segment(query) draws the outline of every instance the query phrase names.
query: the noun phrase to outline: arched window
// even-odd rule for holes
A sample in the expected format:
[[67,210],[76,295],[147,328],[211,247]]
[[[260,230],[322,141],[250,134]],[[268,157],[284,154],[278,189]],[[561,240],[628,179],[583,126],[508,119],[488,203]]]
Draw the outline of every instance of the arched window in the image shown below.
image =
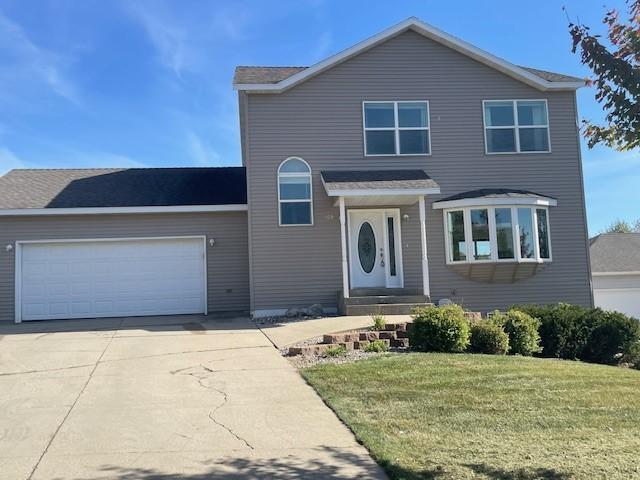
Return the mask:
[[312,204],[312,194],[311,171],[310,167],[303,159],[296,157],[290,157],[281,163],[278,170],[279,225],[313,225]]

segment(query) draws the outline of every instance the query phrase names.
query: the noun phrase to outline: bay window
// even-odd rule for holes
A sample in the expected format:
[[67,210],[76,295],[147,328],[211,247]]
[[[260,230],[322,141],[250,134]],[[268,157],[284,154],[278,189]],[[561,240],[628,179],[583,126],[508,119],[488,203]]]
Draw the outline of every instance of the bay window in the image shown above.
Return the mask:
[[548,208],[533,206],[488,206],[480,207],[453,208],[445,210],[447,263],[486,262],[543,262],[551,260],[551,249],[549,231]]

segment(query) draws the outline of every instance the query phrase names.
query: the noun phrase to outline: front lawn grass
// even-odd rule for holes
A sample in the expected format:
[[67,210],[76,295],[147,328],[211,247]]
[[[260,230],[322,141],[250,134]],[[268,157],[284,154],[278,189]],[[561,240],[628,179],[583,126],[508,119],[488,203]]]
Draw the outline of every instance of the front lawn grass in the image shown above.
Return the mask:
[[302,370],[303,375],[355,434],[393,479],[464,479],[475,478],[504,480],[563,479],[621,479],[640,478],[640,371],[578,362],[507,356],[413,353],[392,354],[342,365],[324,364]]

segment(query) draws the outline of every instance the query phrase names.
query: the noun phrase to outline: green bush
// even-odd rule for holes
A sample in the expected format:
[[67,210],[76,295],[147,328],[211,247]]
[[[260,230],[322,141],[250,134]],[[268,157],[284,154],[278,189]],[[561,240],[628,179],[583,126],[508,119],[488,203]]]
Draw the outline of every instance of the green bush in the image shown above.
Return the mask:
[[462,307],[453,304],[440,307],[430,306],[416,309],[413,314],[413,322],[408,329],[409,341],[412,348],[423,351],[450,352],[463,352],[469,344],[470,330],[469,323],[466,321]]
[[509,338],[503,328],[495,323],[485,320],[471,323],[470,331],[471,335],[469,350],[474,353],[495,354],[505,355],[509,350]]
[[524,312],[517,310],[510,310],[505,313],[495,311],[491,318],[492,322],[502,327],[509,337],[509,353],[530,356],[541,351],[539,330],[540,324],[539,320]]
[[626,353],[629,353],[640,337],[640,322],[621,313],[617,312],[610,312],[599,310],[597,326],[593,329],[582,352],[581,359],[588,362],[607,364],[616,364],[620,362]]
[[631,367],[640,370],[640,341],[637,341],[631,345],[623,356],[622,361],[626,363]]
[[372,316],[373,324],[373,330],[376,331],[383,331],[386,326],[386,320],[384,315],[380,314],[377,314]]
[[640,340],[640,325],[637,320],[616,312],[609,312],[596,308],[586,308],[576,305],[559,304],[546,306],[530,305],[520,305],[512,308],[526,312],[540,319],[541,323],[539,330],[541,338],[543,356],[610,364],[618,363],[628,354],[634,344]]
[[346,355],[347,351],[346,347],[341,345],[333,345],[329,347],[323,352],[323,357],[337,357]]
[[365,346],[364,351],[367,352],[373,352],[378,353],[387,351],[389,348],[386,342],[382,341],[384,340],[374,340]]

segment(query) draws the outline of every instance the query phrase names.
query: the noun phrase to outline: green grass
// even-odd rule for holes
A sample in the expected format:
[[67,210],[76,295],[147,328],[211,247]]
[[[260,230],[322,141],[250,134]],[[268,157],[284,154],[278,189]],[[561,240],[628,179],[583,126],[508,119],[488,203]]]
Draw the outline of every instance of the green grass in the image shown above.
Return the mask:
[[621,479],[640,478],[640,371],[575,362],[518,357],[454,354],[431,354],[413,353],[386,355],[353,363],[338,365],[325,364],[303,370],[302,374],[351,429],[393,479],[462,479],[475,478],[504,480],[563,479]]

